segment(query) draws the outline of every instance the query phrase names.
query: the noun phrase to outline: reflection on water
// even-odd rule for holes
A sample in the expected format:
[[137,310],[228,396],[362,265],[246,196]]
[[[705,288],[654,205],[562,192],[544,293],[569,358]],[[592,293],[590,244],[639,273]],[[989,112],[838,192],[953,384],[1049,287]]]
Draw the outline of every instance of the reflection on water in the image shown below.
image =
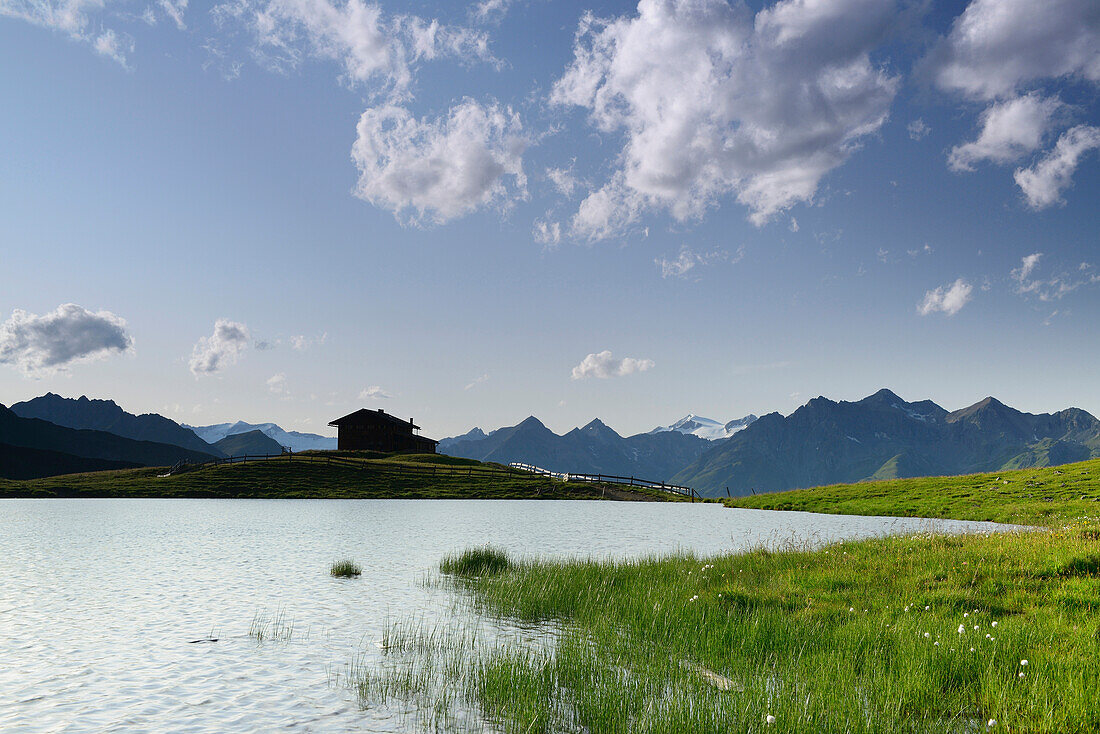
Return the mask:
[[[686,550],[702,554],[737,551],[763,543],[812,542],[918,530],[957,531],[997,527],[979,523],[728,510],[715,505],[534,501],[272,500],[4,500],[0,502],[0,731],[40,732],[53,731],[403,731],[400,709],[360,711],[353,693],[331,683],[352,659],[368,665],[381,654],[377,644],[390,621],[415,617],[429,624],[462,613],[448,590],[421,583],[445,553],[487,543],[507,548],[513,555],[627,557]],[[247,633],[257,620],[277,618],[294,627],[288,639],[256,640]],[[339,581],[327,573],[332,560],[351,558],[363,565],[362,578]]]

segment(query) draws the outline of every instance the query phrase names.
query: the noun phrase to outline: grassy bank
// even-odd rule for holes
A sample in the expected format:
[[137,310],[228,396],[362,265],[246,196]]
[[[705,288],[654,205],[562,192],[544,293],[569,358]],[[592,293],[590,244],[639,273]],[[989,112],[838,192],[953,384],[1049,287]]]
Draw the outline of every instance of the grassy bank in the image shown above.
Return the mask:
[[994,521],[1008,523],[1050,525],[1078,522],[1081,518],[1100,516],[1100,459],[1061,466],[952,477],[931,477],[837,485],[759,495],[723,501],[727,506],[776,510],[791,510],[848,514],[928,517]]
[[[1094,463],[1006,475],[994,486],[991,478],[932,479],[877,483],[867,506],[886,514],[1005,518],[1051,525],[1047,531],[959,536],[918,535],[837,544],[816,551],[795,548],[705,559],[689,556],[616,563],[503,560],[485,549],[446,559],[440,568],[480,614],[559,630],[556,644],[546,650],[520,643],[483,643],[466,634],[399,628],[382,671],[360,671],[358,691],[365,706],[394,696],[415,703],[424,729],[462,729],[462,710],[491,719],[507,732],[1087,732],[1100,730],[1100,532],[1079,504],[1097,496]],[[850,504],[859,500],[843,487],[786,494],[818,498],[809,510],[830,511],[829,491]],[[999,495],[986,501],[974,487],[995,487]],[[788,508],[782,494],[755,499]]]
[[342,452],[338,462],[327,463],[317,456],[312,462],[303,457],[211,466],[166,477],[161,467],[65,475],[24,481],[0,480],[0,497],[183,497],[206,498],[288,498],[523,499],[606,499],[655,501],[679,499],[669,493],[612,485],[567,483],[495,465],[440,455],[411,455],[391,456]]

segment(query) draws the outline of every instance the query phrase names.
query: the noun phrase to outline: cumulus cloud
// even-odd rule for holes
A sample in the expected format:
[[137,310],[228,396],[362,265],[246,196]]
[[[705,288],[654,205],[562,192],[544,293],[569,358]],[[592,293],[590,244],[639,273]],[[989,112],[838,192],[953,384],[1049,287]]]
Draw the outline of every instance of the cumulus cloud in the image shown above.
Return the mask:
[[272,394],[279,395],[287,395],[287,379],[285,373],[277,373],[267,380],[266,382],[268,389]]
[[133,351],[133,341],[122,318],[108,311],[93,312],[74,303],[67,303],[46,314],[38,315],[19,309],[13,310],[11,317],[0,326],[0,364],[11,365],[30,377],[51,374],[65,369],[71,364],[96,360],[115,354]]
[[845,161],[864,137],[877,131],[886,119],[898,80],[872,62],[869,55],[883,43],[899,12],[893,0],[839,0],[830,3],[785,0],[754,15],[745,5],[724,0],[640,0],[637,15],[604,20],[586,13],[578,30],[572,62],[553,88],[551,102],[588,109],[591,122],[602,132],[623,134],[625,142],[618,155],[618,168],[606,184],[589,193],[571,223],[578,236],[599,239],[615,235],[649,209],[664,209],[680,220],[697,217],[728,194],[750,209],[750,220],[759,225],[796,203],[811,200],[822,177]]
[[394,105],[384,105],[366,110],[359,120],[352,157],[360,173],[355,195],[393,213],[400,221],[406,212],[413,212],[405,221],[419,224],[426,220],[442,223],[482,207],[493,205],[505,207],[527,196],[526,179],[522,164],[522,154],[529,143],[519,117],[512,109],[495,103],[486,106],[467,98],[451,109],[446,115],[433,120],[414,118],[407,109]]
[[[989,104],[982,116],[983,129],[976,141],[955,147],[948,158],[953,170],[970,170],[976,161],[986,160],[1007,164],[1039,148],[1048,132],[1057,124],[1054,114],[1063,107],[1059,99],[1042,97],[1037,89],[1054,81],[1065,80],[1100,83],[1100,9],[1095,0],[973,0],[954,22],[949,32],[923,62],[923,68],[939,88],[965,99]],[[1060,201],[1061,192],[1069,186],[1080,154],[1094,146],[1085,127],[1064,133],[1058,145],[1033,168],[1016,170],[1015,178],[1032,208],[1039,209]]]
[[323,345],[327,340],[329,333],[325,332],[317,337],[313,337],[305,335],[293,335],[288,338],[292,349],[296,351],[304,351],[316,345]]
[[1072,177],[1082,156],[1091,151],[1100,148],[1100,127],[1086,126],[1082,125],[1070,129],[1061,136],[1052,150],[1030,168],[1015,170],[1014,179],[1021,189],[1030,207],[1037,210],[1063,202],[1062,193],[1072,185]]
[[1100,81],[1100,10],[1094,0],[973,0],[954,22],[948,36],[935,48],[927,61],[929,71],[939,87],[974,100],[987,101],[1014,95],[1021,87],[1039,80],[1074,76],[1094,82]]
[[375,400],[388,399],[393,396],[381,387],[382,386],[373,385],[363,389],[359,394],[358,398],[361,400]]
[[922,302],[918,306],[918,314],[925,315],[939,312],[952,316],[959,312],[971,299],[973,288],[971,284],[962,278],[958,278],[954,283],[927,291]]
[[1010,163],[1039,148],[1052,124],[1054,116],[1063,106],[1060,100],[1031,93],[988,107],[981,115],[981,132],[976,140],[953,148],[948,156],[949,166],[953,171],[972,171],[975,163],[986,160],[1001,164]]
[[[654,262],[661,277],[666,279],[671,277],[684,278],[697,267],[730,260],[730,252],[719,248],[705,252],[697,252],[684,245],[674,259],[663,257],[656,258]],[[734,262],[740,260],[743,251],[739,250],[734,257]]]
[[571,376],[574,381],[593,377],[603,379],[628,375],[649,370],[655,365],[651,359],[637,359],[628,357],[620,359],[614,358],[611,351],[605,350],[599,353],[590,353],[576,366],[572,368]]
[[197,377],[216,374],[226,367],[236,363],[240,356],[249,345],[250,339],[247,325],[225,319],[218,319],[215,324],[213,334],[208,337],[201,337],[193,349],[189,365],[191,372]]

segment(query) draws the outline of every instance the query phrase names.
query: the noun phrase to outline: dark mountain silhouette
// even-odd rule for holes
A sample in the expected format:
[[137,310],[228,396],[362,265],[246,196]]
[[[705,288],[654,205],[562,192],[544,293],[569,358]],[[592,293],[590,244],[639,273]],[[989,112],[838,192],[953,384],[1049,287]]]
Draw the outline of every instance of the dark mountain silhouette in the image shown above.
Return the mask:
[[0,478],[17,480],[38,478],[46,476],[117,469],[134,468],[139,464],[81,457],[61,452],[0,444]]
[[248,432],[230,435],[216,442],[214,446],[227,456],[262,455],[278,455],[282,453],[282,446],[277,442],[259,430],[254,430]]
[[104,431],[130,439],[171,444],[195,451],[221,456],[220,452],[188,429],[167,418],[157,414],[134,415],[125,411],[111,400],[91,400],[84,396],[77,399],[67,398],[51,393],[30,400],[12,405],[11,410],[20,417],[41,419],[68,428]]
[[[169,466],[182,459],[193,461],[205,461],[214,457],[209,453],[189,450],[175,445],[130,439],[103,431],[74,429],[57,425],[40,419],[22,418],[0,404],[0,443],[10,447],[55,452],[87,459],[95,459],[141,466]],[[36,476],[49,476],[70,471],[67,465],[52,467],[46,464]]]
[[696,436],[670,431],[623,437],[597,419],[584,426],[559,436],[548,429],[533,415],[517,425],[496,430],[487,435],[478,429],[455,439],[444,439],[438,446],[440,453],[500,463],[523,462],[555,471],[611,474],[663,481],[696,458],[713,443]]
[[835,402],[819,396],[786,417],[776,413],[766,415],[730,438],[716,444],[672,478],[711,496],[724,495],[727,487],[735,495],[872,479],[958,474],[1060,464],[1100,456],[1100,421],[1083,410],[1071,409],[1052,414],[1033,415],[1017,411],[990,397],[952,414],[929,400],[909,403],[885,389],[857,402]]

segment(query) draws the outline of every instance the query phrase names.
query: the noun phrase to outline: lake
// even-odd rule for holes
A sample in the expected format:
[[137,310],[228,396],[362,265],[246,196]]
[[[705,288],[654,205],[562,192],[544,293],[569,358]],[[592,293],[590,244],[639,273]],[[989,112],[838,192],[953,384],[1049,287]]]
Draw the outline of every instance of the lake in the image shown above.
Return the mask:
[[[376,645],[388,623],[418,617],[430,623],[465,613],[450,590],[425,583],[444,554],[489,542],[519,556],[626,558],[685,551],[711,555],[790,541],[815,544],[876,535],[919,531],[962,532],[1004,528],[988,523],[735,510],[712,504],[518,501],[366,500],[101,500],[0,500],[0,731],[39,732],[405,731],[407,725],[399,708],[360,710],[355,695],[337,682],[347,663],[357,659],[369,665],[382,654]],[[278,615],[294,628],[289,641],[257,641],[247,633],[257,618],[270,622]],[[363,566],[361,578],[338,581],[327,574],[331,562],[347,556]],[[192,643],[211,636],[218,641]]]

